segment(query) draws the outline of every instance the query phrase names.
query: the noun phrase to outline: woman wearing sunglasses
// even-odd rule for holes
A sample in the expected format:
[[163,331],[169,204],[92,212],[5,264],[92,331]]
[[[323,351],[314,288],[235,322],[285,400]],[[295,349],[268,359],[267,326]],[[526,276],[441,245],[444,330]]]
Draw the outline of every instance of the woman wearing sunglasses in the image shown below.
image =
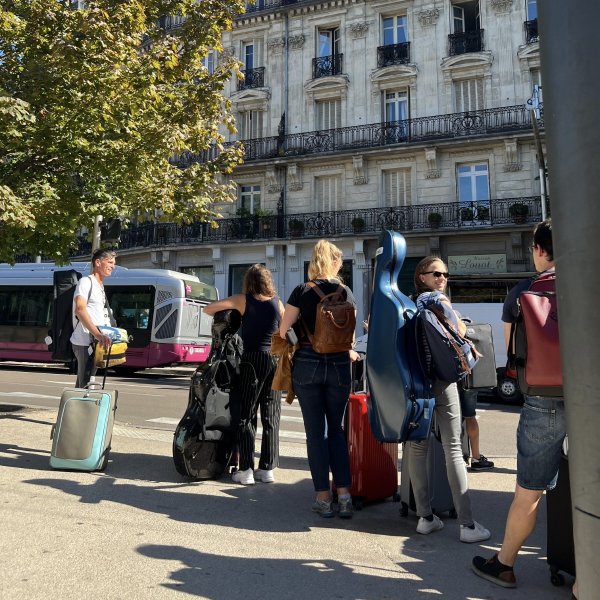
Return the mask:
[[[473,519],[468,489],[467,474],[461,446],[461,413],[457,384],[436,380],[433,383],[433,392],[436,400],[435,409],[436,422],[440,432],[445,458],[446,469],[455,508],[457,512],[460,525],[460,541],[470,543],[487,540],[491,535],[489,531]],[[466,331],[466,326],[454,310],[445,293],[448,279],[448,268],[439,257],[429,256],[420,261],[415,269],[414,282],[416,291],[415,298],[418,309],[435,306],[458,331],[463,336]],[[429,446],[429,439],[418,442],[408,442],[410,446],[408,465],[411,481],[413,488],[418,518],[417,533],[428,534],[443,528],[444,524],[432,511],[427,468],[427,457]]]

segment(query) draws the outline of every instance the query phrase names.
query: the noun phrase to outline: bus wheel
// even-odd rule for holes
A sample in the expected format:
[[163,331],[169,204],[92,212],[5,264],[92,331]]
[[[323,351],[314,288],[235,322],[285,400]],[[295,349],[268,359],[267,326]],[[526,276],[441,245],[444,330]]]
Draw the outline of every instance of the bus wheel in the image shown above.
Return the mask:
[[507,404],[521,404],[523,401],[523,397],[518,385],[518,381],[515,379],[506,375],[504,367],[503,369],[498,369],[497,388],[496,390],[498,398],[503,402]]

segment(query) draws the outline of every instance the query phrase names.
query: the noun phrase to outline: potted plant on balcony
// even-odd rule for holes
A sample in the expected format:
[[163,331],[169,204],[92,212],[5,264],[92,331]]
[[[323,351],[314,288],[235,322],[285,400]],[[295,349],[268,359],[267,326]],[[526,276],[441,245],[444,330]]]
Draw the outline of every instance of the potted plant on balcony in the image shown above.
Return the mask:
[[296,219],[289,219],[288,225],[291,236],[296,237],[300,237],[304,231],[305,226],[303,221]]
[[272,228],[272,221],[271,217],[273,216],[273,211],[266,209],[257,209],[254,213],[255,216],[259,218],[261,224],[261,228],[264,234],[268,234]]
[[351,220],[351,225],[353,228],[354,233],[361,233],[364,231],[365,225],[365,220],[361,217],[356,217]]
[[477,219],[481,221],[488,221],[490,217],[490,210],[488,206],[484,205],[478,205],[476,211],[477,209]]
[[433,212],[428,214],[428,221],[429,225],[433,228],[435,228],[439,227],[443,219],[442,215],[437,212]]
[[515,223],[525,223],[529,212],[529,206],[521,202],[516,202],[509,206],[509,213],[511,217]]
[[472,208],[468,207],[462,207],[460,210],[460,217],[461,221],[472,221],[474,217],[474,212]]

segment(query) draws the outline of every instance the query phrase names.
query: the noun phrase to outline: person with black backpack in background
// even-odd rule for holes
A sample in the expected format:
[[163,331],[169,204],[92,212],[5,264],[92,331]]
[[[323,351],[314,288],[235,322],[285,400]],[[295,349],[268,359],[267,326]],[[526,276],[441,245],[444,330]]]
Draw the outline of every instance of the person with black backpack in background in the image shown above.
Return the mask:
[[[355,323],[355,314],[356,303],[350,288],[342,284],[338,276],[343,263],[343,256],[340,248],[325,240],[319,240],[314,247],[308,269],[309,282],[298,285],[290,294],[280,327],[280,335],[283,339],[292,325],[301,346],[295,353],[292,373],[293,385],[301,408],[307,439],[307,454],[316,497],[311,509],[325,519],[334,516],[330,487],[329,473],[331,469],[338,496],[338,515],[342,518],[351,518],[353,513],[352,500],[350,492],[351,478],[350,464],[346,437],[342,426],[344,413],[351,389],[351,361],[358,359],[358,354],[352,350],[352,334]],[[320,352],[315,349],[330,342],[334,351],[337,336],[330,335],[328,340],[317,335],[324,302],[319,292],[325,296],[339,294],[338,306],[349,303],[353,307],[354,319],[351,323],[350,344],[345,337],[336,351]],[[349,306],[341,307],[347,311]]]
[[88,385],[91,379],[95,375],[97,368],[94,364],[94,354],[92,345],[95,341],[108,350],[112,342],[110,337],[102,333],[98,326],[103,325],[111,325],[110,310],[106,297],[103,283],[106,277],[111,275],[115,267],[116,253],[111,250],[99,249],[93,253],[91,261],[92,271],[90,276],[80,278],[75,290],[73,301],[73,332],[70,339],[77,362],[77,373],[76,388],[82,388]]
[[[257,480],[267,484],[275,481],[274,470],[279,464],[279,429],[281,410],[281,395],[271,389],[276,363],[270,352],[272,334],[277,332],[283,310],[283,305],[277,294],[270,269],[258,262],[247,269],[243,282],[243,294],[238,294],[213,302],[202,309],[204,313],[211,316],[222,310],[235,309],[242,315],[240,333],[243,343],[243,350],[240,367],[240,381],[232,395],[232,418],[239,412],[237,437],[239,454],[239,469],[233,472],[232,480],[243,485],[254,485]],[[263,432],[258,469],[254,470],[254,458],[257,418],[259,407]]]
[[[435,416],[440,432],[445,459],[446,470],[454,504],[460,524],[460,542],[473,543],[487,540],[491,535],[489,531],[473,519],[466,472],[461,443],[461,415],[460,402],[456,383],[434,379],[433,384],[433,392],[435,396]],[[419,262],[414,273],[415,301],[418,309],[431,307],[440,313],[452,325],[459,335],[464,336],[466,332],[466,325],[455,312],[445,292],[449,275],[447,267],[439,257],[429,255]],[[416,508],[419,519],[416,531],[421,534],[429,534],[444,527],[443,522],[432,512],[427,463],[430,438],[416,442],[410,442],[409,465],[410,478],[413,485]]]
[[[556,486],[563,443],[567,432],[564,398],[526,394],[517,431],[517,478],[515,494],[508,513],[503,542],[499,552],[488,559],[477,555],[472,562],[472,569],[477,575],[500,586],[510,588],[517,587],[513,568],[522,545],[535,528],[538,504],[545,490],[551,490]],[[519,282],[508,294],[504,304],[502,318],[505,324],[505,336],[509,347],[511,326],[516,322],[519,315],[519,296],[530,288],[535,281],[548,275],[553,275],[555,267],[553,251],[551,218],[536,225],[531,249],[537,277]],[[509,355],[514,350],[508,347]]]

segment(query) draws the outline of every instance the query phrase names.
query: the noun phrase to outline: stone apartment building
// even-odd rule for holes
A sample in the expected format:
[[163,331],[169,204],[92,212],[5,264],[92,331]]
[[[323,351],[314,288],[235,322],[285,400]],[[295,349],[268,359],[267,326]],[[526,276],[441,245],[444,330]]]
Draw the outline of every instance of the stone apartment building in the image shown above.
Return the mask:
[[[242,273],[253,262],[264,262],[273,272],[279,293],[285,300],[293,287],[304,279],[313,244],[321,236],[335,242],[344,252],[344,277],[356,294],[360,319],[367,315],[374,261],[381,229],[399,230],[407,237],[408,253],[401,284],[408,293],[415,263],[426,254],[438,254],[448,263],[453,277],[451,291],[454,301],[499,302],[509,285],[532,270],[529,250],[532,226],[543,215],[535,130],[544,131],[539,112],[534,125],[527,103],[535,86],[541,85],[536,0],[257,0],[236,20],[234,29],[223,36],[224,49],[241,60],[244,80],[232,79],[227,92],[238,120],[238,133],[229,141],[244,140],[245,162],[233,175],[239,193],[236,204],[219,207],[224,216],[216,230],[200,224],[181,227],[173,224],[143,225],[123,232],[119,263],[131,267],[154,266],[195,273],[216,285],[221,296],[240,291]],[[206,66],[212,68],[220,58],[212,52]]]

